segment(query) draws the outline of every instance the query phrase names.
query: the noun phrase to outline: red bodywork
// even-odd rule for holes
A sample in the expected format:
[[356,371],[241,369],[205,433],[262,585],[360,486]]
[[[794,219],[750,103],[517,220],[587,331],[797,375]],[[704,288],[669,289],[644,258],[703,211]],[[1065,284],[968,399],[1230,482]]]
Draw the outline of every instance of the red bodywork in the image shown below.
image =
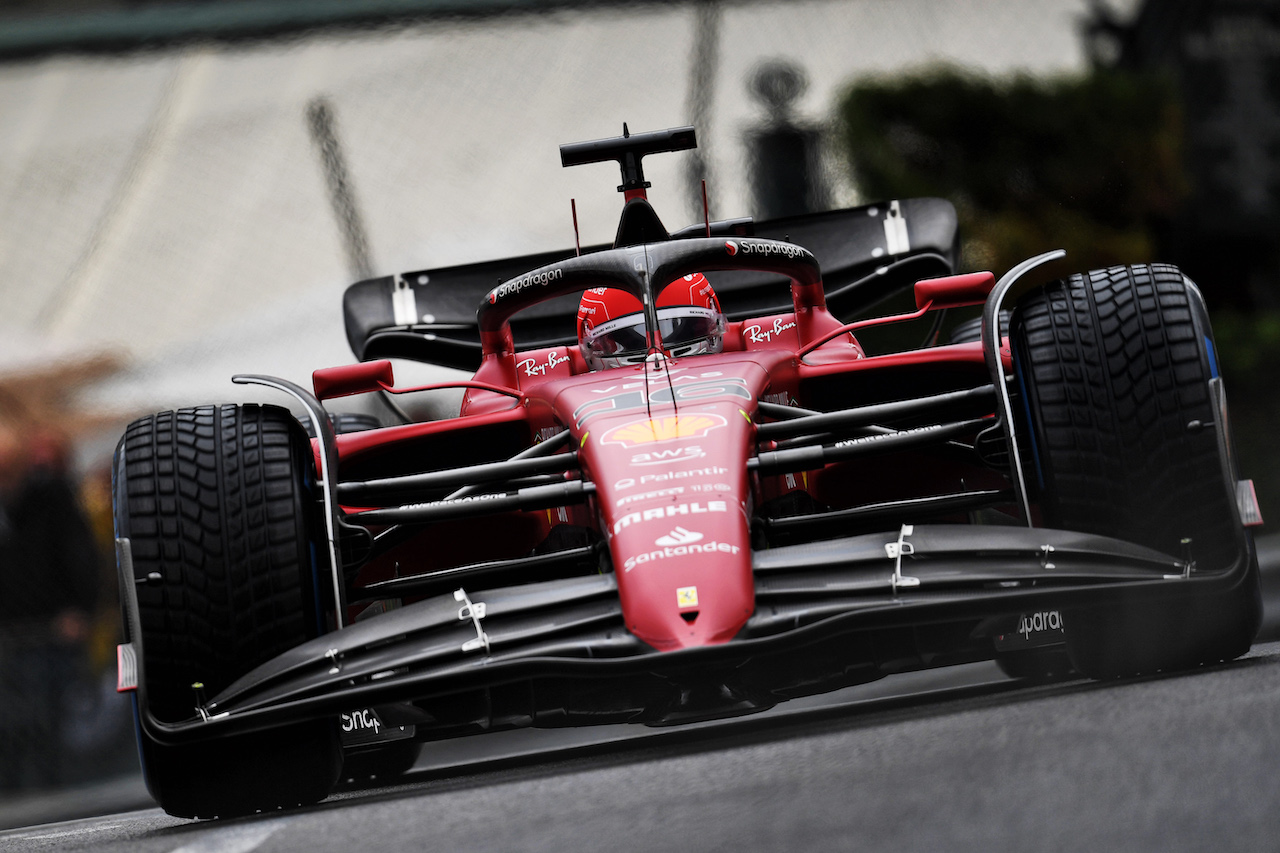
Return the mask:
[[[796,475],[758,477],[748,472],[747,462],[755,453],[759,400],[820,408],[827,383],[835,377],[844,399],[858,400],[858,375],[874,375],[862,402],[872,402],[897,372],[905,383],[922,372],[951,378],[955,388],[971,387],[985,374],[981,344],[975,343],[867,357],[851,333],[824,309],[820,286],[803,291],[795,284],[797,311],[728,324],[724,352],[590,373],[578,349],[569,346],[515,353],[508,329],[489,336],[488,354],[468,388],[459,418],[338,436],[342,479],[437,468],[473,461],[436,457],[448,447],[489,445],[478,461],[495,460],[567,428],[579,453],[582,474],[597,490],[588,505],[427,526],[413,541],[363,567],[361,582],[436,570],[481,559],[510,559],[528,552],[562,523],[593,528],[607,542],[628,631],[659,651],[725,643],[738,633],[755,610],[750,520],[754,504],[798,490],[829,504],[848,504],[893,495],[892,477],[877,476],[875,467],[836,466]],[[363,389],[389,388],[389,367],[362,365],[316,372],[317,396],[328,397]],[[992,282],[984,277],[959,276],[920,285],[926,311],[932,298],[950,306],[980,299]],[[918,316],[921,312],[851,325],[876,325]]]

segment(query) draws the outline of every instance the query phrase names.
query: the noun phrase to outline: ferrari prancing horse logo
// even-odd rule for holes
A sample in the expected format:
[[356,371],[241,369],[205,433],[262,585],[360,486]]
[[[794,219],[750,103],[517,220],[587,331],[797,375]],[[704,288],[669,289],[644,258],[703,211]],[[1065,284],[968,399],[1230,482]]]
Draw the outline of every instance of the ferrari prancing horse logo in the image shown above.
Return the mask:
[[721,415],[700,413],[685,415],[674,415],[634,421],[614,428],[605,433],[601,439],[602,444],[617,443],[626,447],[665,442],[680,439],[705,437],[712,430],[726,425],[726,420]]

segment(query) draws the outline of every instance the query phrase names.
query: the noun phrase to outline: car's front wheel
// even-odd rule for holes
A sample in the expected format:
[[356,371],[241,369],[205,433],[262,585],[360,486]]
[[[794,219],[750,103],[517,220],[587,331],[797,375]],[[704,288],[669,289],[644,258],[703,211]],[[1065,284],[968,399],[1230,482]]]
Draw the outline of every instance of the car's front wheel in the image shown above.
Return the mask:
[[1224,570],[1238,560],[1248,562],[1239,584],[1208,594],[1135,595],[1114,606],[1076,609],[1065,614],[1067,646],[1076,669],[1091,677],[1102,678],[1180,669],[1235,658],[1248,650],[1260,624],[1261,602],[1257,565],[1235,508],[1235,472],[1223,464],[1223,449],[1230,446],[1208,317],[1197,289],[1174,266],[1154,265],[1108,268],[1054,282],[1022,299],[1013,318],[1010,337],[1031,440],[1029,469],[1047,525],[1126,539],[1181,558],[1185,550],[1201,570]]
[[[211,697],[256,666],[320,633],[322,609],[313,564],[311,448],[298,424],[286,410],[277,407],[225,405],[186,409],[144,417],[129,426],[116,453],[115,513],[118,536],[130,539],[134,575],[120,579],[136,588],[141,626],[146,703],[151,713],[162,722],[175,722],[194,717],[200,697]],[[144,775],[153,797],[171,814],[192,817],[228,816],[315,802],[327,795],[341,772],[341,755],[336,720],[314,720],[289,727],[184,744],[163,744],[139,729]]]

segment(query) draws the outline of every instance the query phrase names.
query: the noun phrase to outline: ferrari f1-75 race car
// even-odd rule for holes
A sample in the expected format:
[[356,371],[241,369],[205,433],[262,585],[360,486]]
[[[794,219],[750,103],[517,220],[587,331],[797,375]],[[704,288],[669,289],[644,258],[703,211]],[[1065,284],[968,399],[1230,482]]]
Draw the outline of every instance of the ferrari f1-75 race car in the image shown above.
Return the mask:
[[[1003,274],[954,272],[957,218],[949,202],[917,198],[767,221],[705,221],[670,233],[647,200],[642,157],[695,147],[692,127],[563,145],[563,165],[618,161],[625,201],[613,245],[394,275],[352,284],[343,300],[347,332],[359,363],[315,371],[312,390],[264,375],[234,378],[278,389],[294,407],[219,404],[156,414],[129,425],[115,457],[115,512],[127,641],[120,649],[120,689],[133,692],[145,779],[158,802],[173,815],[220,816],[319,801],[347,770],[384,776],[409,766],[424,742],[505,729],[629,722],[660,726],[746,714],[902,671],[994,659],[1012,676],[1110,678],[1207,665],[1246,653],[1261,622],[1259,578],[1249,526],[1260,522],[1250,481],[1238,479],[1210,324],[1198,287],[1170,265],[1119,266],[1029,287],[1026,274],[1063,254],[1049,251]],[[437,385],[465,391],[458,417],[382,424],[325,411],[323,401],[355,394],[401,395],[391,358],[474,370],[474,379]],[[584,291],[628,293],[643,315],[630,356],[602,369],[574,336]],[[678,348],[662,294],[668,284],[701,275],[713,285],[720,304],[717,353]],[[885,315],[873,309],[896,296],[916,309]],[[928,332],[892,346],[892,329]]]

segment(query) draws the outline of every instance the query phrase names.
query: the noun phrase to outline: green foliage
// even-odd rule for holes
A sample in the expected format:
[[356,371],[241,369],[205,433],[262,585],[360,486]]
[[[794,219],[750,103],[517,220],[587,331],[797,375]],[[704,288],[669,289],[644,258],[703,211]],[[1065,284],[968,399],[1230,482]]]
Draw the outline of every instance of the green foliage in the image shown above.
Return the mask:
[[1181,170],[1181,117],[1173,89],[1160,79],[1100,71],[1081,76],[1044,79],[1020,76],[1000,81],[951,68],[935,68],[903,76],[860,80],[851,85],[840,100],[841,144],[859,190],[867,200],[935,195],[955,202],[960,216],[964,266],[1002,271],[1026,257],[1054,248],[1066,248],[1071,268],[1083,269],[1152,259],[1158,226],[1173,215],[1187,188]]
[[[1023,76],[998,80],[944,66],[895,77],[861,79],[850,85],[839,102],[840,143],[858,189],[867,201],[916,196],[936,196],[952,200],[960,216],[963,267],[991,269],[999,274],[1025,258],[1055,248],[1066,248],[1069,269],[1080,270],[1155,260],[1161,230],[1175,215],[1189,188],[1182,165],[1182,118],[1177,94],[1167,80],[1106,71],[1044,80]],[[1275,425],[1280,422],[1280,399],[1271,388],[1280,369],[1280,312],[1237,313],[1218,311],[1213,316],[1218,357],[1231,404],[1232,424],[1244,476],[1254,477],[1264,514],[1280,512],[1280,454],[1275,453]]]
[[1212,320],[1219,361],[1222,373],[1233,389],[1262,393],[1271,391],[1280,361],[1280,311],[1261,311],[1248,314],[1232,310],[1223,310],[1214,313]]

